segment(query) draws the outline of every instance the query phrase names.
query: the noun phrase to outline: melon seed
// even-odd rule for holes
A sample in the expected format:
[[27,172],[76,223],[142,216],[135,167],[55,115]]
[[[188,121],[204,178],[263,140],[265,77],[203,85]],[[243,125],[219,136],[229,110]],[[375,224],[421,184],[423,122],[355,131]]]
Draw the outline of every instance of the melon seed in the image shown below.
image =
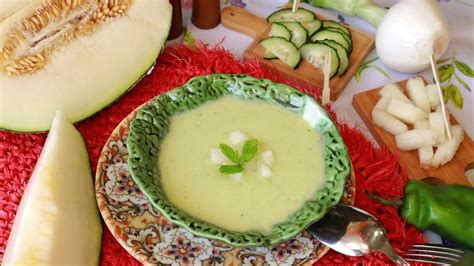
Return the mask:
[[[42,67],[46,64],[47,60],[46,56],[50,55],[56,49],[65,45],[77,37],[85,34],[89,34],[101,23],[112,17],[116,17],[124,15],[127,9],[134,0],[44,0],[43,4],[26,17],[10,30],[9,34],[2,47],[0,45],[0,72],[2,68],[9,75],[15,75],[34,72]],[[58,30],[57,23],[61,26],[69,25],[65,30]],[[34,49],[41,46],[32,55],[29,49]],[[41,31],[41,38],[35,38],[35,35]],[[53,23],[55,23],[55,27],[47,27]]]

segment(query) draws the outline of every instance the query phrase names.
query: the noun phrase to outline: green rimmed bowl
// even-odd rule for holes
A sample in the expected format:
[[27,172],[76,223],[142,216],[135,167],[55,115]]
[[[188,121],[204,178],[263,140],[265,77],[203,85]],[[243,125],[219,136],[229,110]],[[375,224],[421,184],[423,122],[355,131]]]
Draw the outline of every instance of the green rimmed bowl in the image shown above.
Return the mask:
[[[129,170],[133,179],[152,204],[161,211],[164,216],[174,223],[187,229],[196,235],[222,241],[234,246],[272,246],[292,238],[314,222],[322,218],[329,209],[338,203],[344,190],[344,185],[350,172],[350,161],[347,149],[333,121],[324,109],[311,97],[284,84],[276,83],[266,79],[258,79],[247,75],[216,74],[205,76],[195,77],[182,86],[159,96],[138,111],[135,119],[131,122],[127,145],[129,153]],[[301,208],[297,210],[284,222],[274,225],[271,234],[264,234],[254,231],[244,232],[246,233],[229,231],[190,216],[172,205],[167,199],[160,182],[160,172],[157,164],[160,147],[160,143],[167,135],[169,123],[169,117],[190,110],[207,102],[215,100],[227,95],[233,95],[243,100],[265,101],[296,112],[314,128],[323,137],[325,186],[315,193],[312,199],[307,201]]]

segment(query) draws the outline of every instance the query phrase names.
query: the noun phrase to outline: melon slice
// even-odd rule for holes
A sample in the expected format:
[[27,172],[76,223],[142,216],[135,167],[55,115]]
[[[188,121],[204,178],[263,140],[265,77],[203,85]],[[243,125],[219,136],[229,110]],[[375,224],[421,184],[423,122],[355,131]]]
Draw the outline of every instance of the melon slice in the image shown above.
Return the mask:
[[64,118],[62,114],[58,112],[54,119],[51,130],[36,166],[25,191],[17,212],[4,256],[2,265],[97,265],[99,261],[102,228],[96,202],[88,155],[84,142],[80,134],[69,121]]
[[60,110],[73,122],[89,117],[109,104],[130,89],[152,66],[163,47],[170,29],[172,8],[168,0],[21,0],[1,0],[0,9],[0,128],[8,130],[33,132],[48,130],[56,110]]

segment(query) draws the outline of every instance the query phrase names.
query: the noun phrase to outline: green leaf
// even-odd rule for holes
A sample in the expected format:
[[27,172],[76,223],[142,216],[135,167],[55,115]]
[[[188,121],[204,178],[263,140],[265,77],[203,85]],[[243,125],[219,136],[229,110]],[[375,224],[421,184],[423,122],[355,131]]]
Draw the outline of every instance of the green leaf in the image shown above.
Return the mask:
[[436,64],[440,65],[441,64],[445,63],[450,60],[451,60],[451,58],[447,58],[445,59],[438,59],[440,60],[436,61]]
[[363,65],[367,65],[373,62],[374,62],[380,58],[378,57],[374,57],[376,58],[371,59],[366,62],[363,63]]
[[458,69],[465,75],[469,77],[474,77],[474,71],[470,66],[463,62],[458,60],[455,60],[455,64]]
[[451,87],[450,92],[451,96],[450,97],[452,101],[454,106],[459,109],[462,109],[463,105],[463,97],[459,89],[456,85],[452,84],[449,86]]
[[469,91],[470,93],[471,91],[471,90],[468,84],[464,81],[455,73],[454,74],[454,75],[456,79],[458,82],[459,83],[463,86],[463,88]]
[[242,163],[247,162],[251,160],[255,155],[257,151],[258,147],[258,143],[257,139],[250,139],[252,140],[247,140],[244,144],[241,156],[240,155],[239,162]]
[[451,65],[443,65],[438,68],[439,75],[440,81],[440,82],[444,82],[449,79],[452,75],[454,71],[454,67]]
[[450,85],[446,86],[442,87],[442,88],[444,103],[447,104],[451,96],[450,89]]
[[356,72],[355,75],[354,75],[357,81],[360,81],[360,77],[361,77],[363,71],[369,67],[366,65],[361,65]]
[[239,173],[243,171],[243,167],[239,165],[221,165],[219,169],[220,172],[226,174],[232,174]]
[[235,163],[239,163],[238,153],[233,148],[228,145],[224,144],[220,144],[220,148],[222,152],[230,161]]
[[377,70],[377,71],[383,75],[389,80],[391,81],[392,80],[388,73],[383,69],[380,67],[376,65],[372,65],[373,68]]

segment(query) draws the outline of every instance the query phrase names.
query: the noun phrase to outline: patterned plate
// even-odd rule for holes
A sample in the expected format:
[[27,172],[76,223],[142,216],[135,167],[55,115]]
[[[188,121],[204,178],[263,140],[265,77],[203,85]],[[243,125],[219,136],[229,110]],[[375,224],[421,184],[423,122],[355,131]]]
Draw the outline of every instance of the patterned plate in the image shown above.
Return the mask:
[[[136,116],[136,110],[127,116],[116,128],[109,138],[102,151],[98,162],[95,182],[96,194],[100,211],[109,229],[121,245],[138,260],[145,264],[196,265],[230,265],[257,265],[300,264],[311,265],[325,254],[329,249],[310,236],[306,231],[291,239],[272,248],[262,247],[234,248],[220,242],[194,236],[188,231],[173,224],[158,212],[134,183],[128,171],[128,151],[126,145],[130,121]],[[354,177],[352,173],[346,184],[345,191],[341,202],[347,204],[353,204],[355,196]]]

